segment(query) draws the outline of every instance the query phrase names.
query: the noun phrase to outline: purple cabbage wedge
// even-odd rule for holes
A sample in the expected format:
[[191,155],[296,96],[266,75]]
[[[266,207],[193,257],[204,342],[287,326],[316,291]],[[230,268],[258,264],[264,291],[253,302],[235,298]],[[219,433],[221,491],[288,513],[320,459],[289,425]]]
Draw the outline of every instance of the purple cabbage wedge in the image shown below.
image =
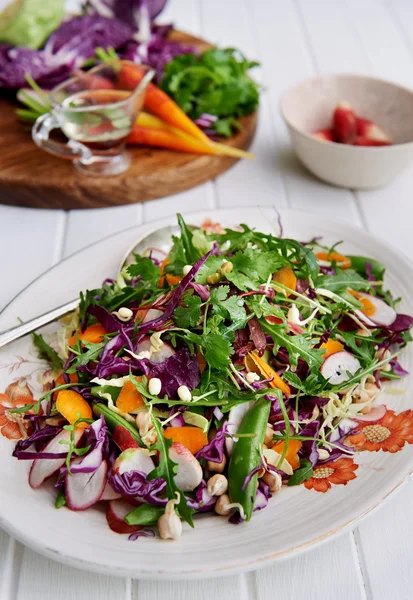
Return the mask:
[[144,472],[135,470],[136,471],[127,471],[123,473],[116,473],[110,477],[109,482],[114,491],[118,493],[123,497],[150,503],[156,506],[165,506],[167,503],[167,498],[163,497],[166,486],[166,481],[160,477],[147,482],[147,476]]
[[154,366],[151,370],[151,378],[159,378],[162,384],[160,396],[166,395],[170,398],[176,398],[178,388],[183,385],[187,386],[191,390],[198,386],[200,379],[200,372],[196,354],[191,355],[187,348],[183,348],[161,363]]

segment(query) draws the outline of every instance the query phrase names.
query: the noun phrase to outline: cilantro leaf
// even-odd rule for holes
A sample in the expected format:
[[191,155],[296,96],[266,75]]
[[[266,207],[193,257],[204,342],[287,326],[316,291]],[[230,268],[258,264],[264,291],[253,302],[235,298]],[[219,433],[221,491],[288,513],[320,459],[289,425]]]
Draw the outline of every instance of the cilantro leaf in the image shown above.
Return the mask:
[[222,285],[211,289],[209,301],[213,306],[216,306],[227,298],[230,289],[228,285]]
[[371,283],[365,279],[352,269],[343,270],[336,267],[336,276],[323,275],[318,277],[316,281],[316,287],[320,287],[337,293],[338,292],[344,291],[350,288],[354,290],[369,290]]
[[228,280],[238,287],[241,291],[247,291],[250,289],[258,289],[260,285],[265,284],[271,274],[279,268],[285,263],[276,252],[257,249],[247,248],[243,252],[239,251],[230,259],[234,267],[231,272],[226,275]]
[[199,296],[195,295],[187,295],[184,299],[185,306],[178,306],[175,310],[173,315],[174,320],[177,326],[186,329],[196,327],[200,319],[201,315],[201,300]]
[[63,362],[57,353],[44,339],[42,335],[33,332],[33,341],[39,352],[39,357],[44,359],[48,361],[52,365],[53,369],[63,369]]
[[298,485],[310,479],[313,473],[313,469],[312,464],[308,459],[300,459],[300,468],[296,470],[290,478],[287,484],[289,486],[293,486]]
[[212,367],[221,370],[226,368],[230,361],[230,356],[233,352],[232,346],[228,340],[218,333],[211,333],[203,337],[202,344],[206,361]]
[[204,264],[199,270],[195,278],[196,282],[202,284],[206,284],[206,278],[211,275],[217,272],[222,265],[222,256],[210,255],[207,259]]
[[135,254],[135,263],[128,266],[126,270],[129,276],[132,278],[140,276],[145,283],[156,281],[159,281],[160,277],[160,268],[155,265],[151,259]]
[[151,419],[157,434],[157,442],[151,446],[151,450],[153,449],[159,451],[159,465],[152,471],[148,474],[147,479],[152,480],[160,477],[166,481],[166,492],[169,500],[176,498],[177,491],[180,499],[177,507],[180,517],[187,521],[191,527],[194,527],[192,516],[194,511],[188,507],[183,491],[177,486],[174,479],[178,470],[178,464],[172,461],[169,455],[169,450],[172,445],[172,440],[164,437],[162,426],[159,420],[152,412]]

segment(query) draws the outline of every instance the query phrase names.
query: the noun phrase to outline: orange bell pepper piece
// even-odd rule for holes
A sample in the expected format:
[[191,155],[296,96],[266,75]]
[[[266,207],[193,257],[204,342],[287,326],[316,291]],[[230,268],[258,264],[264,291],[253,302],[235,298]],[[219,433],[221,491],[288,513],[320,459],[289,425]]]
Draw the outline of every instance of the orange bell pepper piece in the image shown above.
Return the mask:
[[[285,458],[291,466],[293,470],[299,469],[300,464],[300,459],[298,453],[302,446],[302,444],[299,440],[295,440],[291,439],[293,440],[289,440]],[[275,451],[279,454],[283,454],[285,442],[281,441],[273,445],[271,449]]]
[[[273,276],[273,281],[277,282],[295,291],[296,289],[296,285],[297,279],[291,267],[287,266],[288,267],[283,267],[278,270]],[[286,292],[289,297],[290,293]]]
[[323,355],[324,360],[333,354],[334,354],[343,350],[344,349],[344,345],[340,342],[336,340],[334,340],[330,338],[328,341],[321,344],[320,349],[325,349],[325,351]]
[[173,440],[173,442],[179,443],[186,447],[193,455],[208,443],[208,439],[207,434],[197,427],[187,426],[182,427],[169,427],[164,430],[164,437]]
[[[141,394],[136,388],[132,381],[127,380],[123,385],[120,393],[118,397],[116,402],[116,406],[121,412],[125,413],[129,413],[137,408],[144,406],[144,401]],[[140,382],[142,381],[142,376],[139,376],[135,379]]]
[[[56,402],[56,409],[70,424],[74,424],[79,418],[85,418],[92,419],[92,409],[83,397],[79,393],[68,389],[59,391]],[[90,424],[82,422],[76,427],[83,428],[88,428]]]
[[291,394],[290,388],[286,382],[261,358],[257,355],[251,352],[247,355],[254,363],[257,367],[262,375],[267,379],[273,378],[269,383],[270,387],[279,389],[288,396]]
[[351,267],[351,260],[347,257],[341,254],[334,252],[320,251],[314,255],[320,260],[332,262],[336,262],[340,268],[344,270]]
[[92,343],[99,343],[103,341],[104,336],[107,332],[104,327],[100,324],[96,324],[90,326],[86,328],[84,332],[77,331],[69,338],[68,343],[69,346],[74,346],[76,342],[77,337],[82,341],[86,341]]

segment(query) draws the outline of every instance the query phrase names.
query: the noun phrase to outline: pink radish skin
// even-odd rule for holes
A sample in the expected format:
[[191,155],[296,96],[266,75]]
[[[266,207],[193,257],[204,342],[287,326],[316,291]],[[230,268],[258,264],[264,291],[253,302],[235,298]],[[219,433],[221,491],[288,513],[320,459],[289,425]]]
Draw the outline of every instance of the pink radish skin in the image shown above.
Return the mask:
[[121,499],[121,495],[114,491],[110,484],[107,481],[104,490],[100,499],[102,501],[111,501],[119,499]]
[[107,522],[111,530],[120,534],[129,534],[140,530],[143,526],[135,525],[129,525],[124,521],[124,517],[133,510],[134,506],[121,499],[109,501],[106,514]]
[[103,461],[97,470],[92,473],[78,473],[71,475],[67,474],[65,478],[65,487],[67,503],[69,508],[75,511],[82,511],[91,507],[101,499],[107,481],[106,477],[107,471],[107,461]]
[[[150,359],[153,363],[159,364],[165,361],[166,359],[175,354],[175,350],[167,343],[163,343],[159,351],[151,354]],[[150,352],[151,344],[149,337],[145,337],[137,346],[135,354],[145,351]]]
[[[38,459],[33,461],[29,475],[29,485],[34,489],[39,488],[43,483],[47,479],[56,473],[64,464],[66,459],[62,458],[60,459]],[[60,453],[68,449],[67,444],[60,444],[60,441],[70,441],[71,431],[63,430],[45,446],[43,452]],[[84,429],[75,429],[74,433],[76,446],[77,446],[84,433]]]
[[169,454],[172,461],[178,464],[178,470],[177,474],[174,478],[176,485],[183,491],[192,491],[199,485],[202,480],[203,473],[200,463],[186,447],[178,443],[173,443],[170,449]]
[[386,414],[387,410],[385,405],[379,405],[374,407],[366,414],[355,417],[355,419],[359,422],[375,423],[381,420]]

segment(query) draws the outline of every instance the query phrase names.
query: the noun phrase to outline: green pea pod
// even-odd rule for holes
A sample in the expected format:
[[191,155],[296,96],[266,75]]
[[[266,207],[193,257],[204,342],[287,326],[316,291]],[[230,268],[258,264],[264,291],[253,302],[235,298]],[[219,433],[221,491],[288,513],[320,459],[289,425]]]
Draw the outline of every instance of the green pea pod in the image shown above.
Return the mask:
[[93,413],[97,416],[103,415],[106,423],[110,431],[113,433],[115,426],[121,426],[127,430],[138,444],[142,447],[146,447],[143,443],[137,429],[120,415],[111,410],[105,405],[101,403],[93,404]]
[[255,501],[258,482],[258,474],[254,475],[247,484],[244,489],[242,489],[245,479],[251,471],[259,466],[262,447],[269,416],[271,403],[267,400],[261,397],[252,407],[244,417],[237,432],[239,434],[248,434],[255,433],[254,437],[240,437],[234,445],[232,454],[229,465],[228,478],[228,491],[231,502],[241,504],[244,510],[247,522],[251,519]]
[[163,507],[156,506],[146,503],[139,506],[125,516],[125,522],[130,525],[138,525],[147,526],[156,525],[159,518],[164,512],[165,508]]
[[380,281],[383,279],[385,268],[383,264],[376,260],[364,257],[358,256],[348,256],[351,262],[351,266],[355,271],[364,276],[366,275],[366,263],[370,263],[371,269],[374,276]]

